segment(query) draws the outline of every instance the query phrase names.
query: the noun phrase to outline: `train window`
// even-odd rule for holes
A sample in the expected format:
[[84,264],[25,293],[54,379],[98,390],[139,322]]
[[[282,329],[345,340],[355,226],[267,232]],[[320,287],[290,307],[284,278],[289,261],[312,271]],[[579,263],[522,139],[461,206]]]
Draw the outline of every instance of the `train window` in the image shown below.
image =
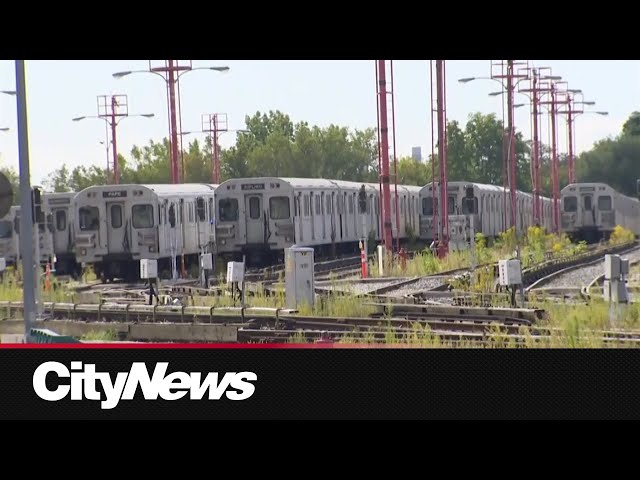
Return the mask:
[[66,211],[64,210],[57,210],[55,215],[56,221],[56,228],[58,231],[62,231],[66,229]]
[[300,210],[299,197],[294,197],[294,215],[297,217],[301,216],[300,215]]
[[255,220],[260,218],[260,199],[257,197],[250,197],[249,202],[249,210],[250,218]]
[[447,207],[448,211],[448,214],[455,214],[455,196],[450,196],[452,195],[448,196],[448,203]]
[[433,198],[427,197],[429,198],[423,198],[422,202],[422,206],[423,214],[424,215],[430,216],[434,214],[434,204],[436,210],[438,207],[438,200],[437,198]]
[[110,209],[111,221],[111,227],[116,228],[120,228],[122,225],[122,208],[120,204],[113,204]]
[[209,198],[209,218],[212,222],[213,225],[214,217],[214,208],[213,199],[211,198]]
[[478,201],[477,197],[472,198],[466,198],[466,197],[462,199],[462,213],[466,215],[469,214],[477,214],[478,212]]
[[576,212],[577,210],[577,197],[573,196],[567,196],[563,198],[564,210],[566,212]]
[[229,222],[238,220],[238,203],[237,199],[223,199],[219,201],[219,213],[220,221]]
[[330,214],[331,212],[331,197],[327,196],[326,199],[326,208],[327,214]]
[[196,204],[197,214],[198,221],[202,222],[205,221],[206,217],[206,208],[204,199],[202,197],[198,197],[196,200]]
[[591,210],[592,208],[592,198],[590,195],[588,196],[583,197],[584,207],[585,210]]
[[4,220],[0,221],[0,238],[4,239],[8,238],[12,238],[11,237],[13,230],[11,222],[7,220]]
[[81,207],[79,210],[79,222],[80,230],[84,231],[89,230],[97,230],[99,226],[99,211],[97,207]]
[[603,211],[610,211],[612,208],[612,204],[611,197],[609,196],[601,196],[599,197],[598,198],[598,210]]
[[194,223],[194,219],[193,204],[189,202],[187,205],[187,209],[188,221],[190,223]]
[[153,207],[151,204],[140,204],[132,206],[132,226],[135,228],[150,228],[154,226]]
[[304,201],[303,199],[304,216],[307,217],[310,215],[310,204],[309,197],[310,196],[306,195],[303,197]]
[[354,197],[350,196],[348,202],[348,212],[349,214],[353,214],[354,204],[353,198]]
[[[315,199],[316,213],[317,215],[321,215],[321,199],[320,197],[316,195]],[[288,215],[287,216],[288,218]]]
[[169,223],[172,228],[174,228],[176,224],[176,215],[174,203],[170,205],[168,216],[169,214]]
[[271,197],[269,201],[270,218],[274,220],[278,220],[289,219],[290,215],[290,205],[289,198],[280,196],[282,197]]

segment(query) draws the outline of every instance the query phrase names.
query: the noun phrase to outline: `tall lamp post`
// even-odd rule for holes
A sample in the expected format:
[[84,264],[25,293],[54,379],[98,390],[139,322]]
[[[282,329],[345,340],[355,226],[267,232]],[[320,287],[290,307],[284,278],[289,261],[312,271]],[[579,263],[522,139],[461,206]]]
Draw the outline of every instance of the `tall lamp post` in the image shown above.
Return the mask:
[[577,182],[575,164],[575,132],[573,125],[577,115],[589,113],[605,116],[609,113],[605,111],[585,111],[584,107],[580,108],[576,108],[577,105],[583,105],[591,106],[595,105],[596,101],[576,101],[574,95],[582,93],[578,90],[570,90],[569,89],[565,105],[567,107],[563,110],[558,110],[557,113],[561,115],[566,114],[567,118],[568,138],[568,180],[569,184],[573,184]]
[[208,133],[211,140],[212,156],[212,163],[211,167],[212,171],[211,180],[213,184],[219,184],[221,181],[219,152],[220,153],[219,139],[221,135],[228,132],[245,133],[249,133],[249,130],[245,129],[228,129],[226,126],[226,113],[225,116],[224,128],[221,128],[220,121],[216,122],[214,117],[222,114],[207,114],[202,116],[202,120],[203,126],[201,131],[190,131],[182,132],[181,135],[190,135],[200,133]]
[[179,174],[178,130],[179,129],[176,111],[176,86],[178,83],[178,96],[180,95],[179,88],[179,78],[184,74],[190,71],[199,70],[211,70],[221,72],[225,72],[229,71],[229,66],[192,67],[191,61],[184,65],[180,65],[178,60],[165,60],[163,66],[153,67],[151,61],[149,61],[149,70],[139,70],[123,71],[114,73],[112,77],[119,78],[135,73],[152,73],[161,77],[165,82],[167,86],[167,93],[171,146],[171,179],[173,184],[180,183]]
[[77,122],[88,118],[92,118],[104,120],[111,128],[111,142],[113,146],[112,152],[113,156],[113,183],[118,185],[119,181],[118,161],[117,154],[116,128],[119,121],[126,117],[141,117],[150,118],[154,117],[154,113],[140,114],[133,114],[129,115],[128,110],[128,101],[126,95],[103,95],[98,97],[98,116],[81,116],[73,118],[72,121]]

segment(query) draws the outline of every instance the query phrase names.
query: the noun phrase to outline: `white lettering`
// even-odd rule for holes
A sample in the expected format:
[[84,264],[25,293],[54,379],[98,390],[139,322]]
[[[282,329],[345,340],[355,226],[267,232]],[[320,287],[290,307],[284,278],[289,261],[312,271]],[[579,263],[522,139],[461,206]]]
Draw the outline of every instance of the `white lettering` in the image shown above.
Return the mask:
[[[208,400],[220,400],[224,394],[230,400],[245,400],[254,394],[256,386],[249,382],[257,382],[257,375],[252,372],[226,372],[218,383],[221,374],[217,372],[209,372],[203,380],[201,372],[173,372],[167,375],[168,362],[157,363],[151,376],[144,362],[134,362],[128,372],[117,372],[114,382],[109,372],[96,372],[96,365],[74,361],[70,363],[70,368],[59,362],[45,362],[36,369],[33,376],[33,387],[36,394],[41,398],[48,401],[59,401],[70,395],[71,400],[89,400],[100,401],[101,409],[114,409],[121,400],[133,400],[139,386],[145,400],[155,400],[159,397],[167,402],[185,398],[188,392],[190,400],[202,400],[208,391]],[[70,378],[70,385],[58,385],[53,391],[47,388],[46,381],[48,373],[55,373],[60,378]],[[102,387],[103,394],[96,389],[98,382]]]
[[52,372],[56,373],[59,377],[70,377],[70,372],[63,364],[51,361],[41,364],[35,371],[33,377],[33,387],[37,395],[41,398],[47,401],[57,401],[66,397],[70,390],[70,385],[60,385],[54,390],[48,390],[46,384],[46,378],[48,373]]

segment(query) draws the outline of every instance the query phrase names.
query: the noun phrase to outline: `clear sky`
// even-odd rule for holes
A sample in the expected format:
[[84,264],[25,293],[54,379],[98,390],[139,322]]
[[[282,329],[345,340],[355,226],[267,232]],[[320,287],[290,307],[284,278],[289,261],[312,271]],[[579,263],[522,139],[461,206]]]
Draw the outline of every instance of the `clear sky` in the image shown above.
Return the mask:
[[[165,81],[150,73],[133,74],[121,79],[112,78],[114,72],[125,70],[147,70],[149,60],[88,60],[84,61],[26,61],[28,116],[32,183],[41,184],[54,169],[65,163],[72,168],[77,165],[106,164],[105,135],[105,122],[95,118],[73,123],[72,118],[83,115],[97,115],[97,95],[128,94],[129,114],[154,113],[156,118],[125,118],[118,124],[117,139],[118,151],[128,157],[133,145],[142,145],[169,135]],[[289,115],[294,120],[322,126],[333,124],[361,129],[376,126],[375,65],[373,60],[342,61],[193,60],[193,67],[224,65],[230,67],[229,72],[193,71],[181,76],[182,131],[201,130],[201,115],[218,112],[228,114],[228,129],[243,128],[245,115],[277,109]],[[578,152],[589,149],[595,141],[618,133],[631,111],[640,110],[640,61],[613,61],[533,60],[535,67],[549,67],[569,83],[569,87],[584,90],[584,100],[596,100],[596,105],[584,109],[609,111],[609,116],[586,114],[576,119],[576,144]],[[412,146],[421,146],[424,159],[431,150],[429,60],[394,61],[397,154],[410,155]],[[495,113],[502,118],[502,100],[487,94],[500,89],[500,85],[486,79],[463,84],[456,79],[474,76],[491,76],[491,61],[447,61],[447,114],[449,120],[457,120],[464,126],[471,112]],[[18,167],[18,147],[15,97],[0,94],[0,127],[10,127],[9,132],[0,132],[0,165]],[[0,90],[15,90],[15,63],[3,59],[0,63]],[[517,128],[530,137],[529,106],[516,109],[515,121]],[[566,123],[563,119],[559,136],[559,151],[566,151]],[[234,132],[222,134],[220,143],[226,148],[234,143]],[[540,140],[548,142],[546,115]],[[516,103],[529,103],[527,98],[517,93]]]

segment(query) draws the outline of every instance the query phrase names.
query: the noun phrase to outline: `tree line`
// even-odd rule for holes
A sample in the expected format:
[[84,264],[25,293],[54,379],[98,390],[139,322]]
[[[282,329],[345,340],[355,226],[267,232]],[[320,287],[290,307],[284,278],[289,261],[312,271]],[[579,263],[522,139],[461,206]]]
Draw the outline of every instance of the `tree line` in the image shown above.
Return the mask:
[[[322,128],[303,122],[293,123],[289,116],[278,110],[246,116],[244,131],[238,133],[235,145],[220,152],[222,181],[228,178],[263,176],[326,178],[341,180],[376,182],[378,175],[377,131],[372,128],[361,130],[334,125]],[[450,181],[463,180],[502,185],[505,128],[502,121],[493,114],[472,113],[463,128],[457,121],[449,121],[447,127],[447,166]],[[576,160],[578,181],[601,181],[628,195],[636,194],[636,179],[640,177],[640,113],[633,112],[619,136],[598,141],[591,150],[583,153]],[[121,184],[170,183],[170,144],[167,137],[160,142],[151,141],[146,145],[134,146],[128,156],[118,155]],[[78,191],[92,185],[110,183],[111,171],[95,165],[69,168],[64,164],[50,175],[44,186],[46,190],[55,192]],[[204,142],[193,140],[180,153],[187,183],[211,183],[212,146],[208,137]],[[408,157],[399,158],[397,164],[398,183],[421,186],[431,181],[433,171],[438,175],[438,154],[427,156],[426,161],[418,161]],[[516,132],[517,186],[522,191],[532,191],[531,146],[520,132]],[[543,195],[551,196],[551,170],[550,147],[541,145],[541,173]],[[566,154],[560,154],[560,186],[566,185],[568,176]],[[2,168],[14,185],[15,201],[19,201],[18,176],[15,169]],[[396,169],[391,163],[391,174]]]

